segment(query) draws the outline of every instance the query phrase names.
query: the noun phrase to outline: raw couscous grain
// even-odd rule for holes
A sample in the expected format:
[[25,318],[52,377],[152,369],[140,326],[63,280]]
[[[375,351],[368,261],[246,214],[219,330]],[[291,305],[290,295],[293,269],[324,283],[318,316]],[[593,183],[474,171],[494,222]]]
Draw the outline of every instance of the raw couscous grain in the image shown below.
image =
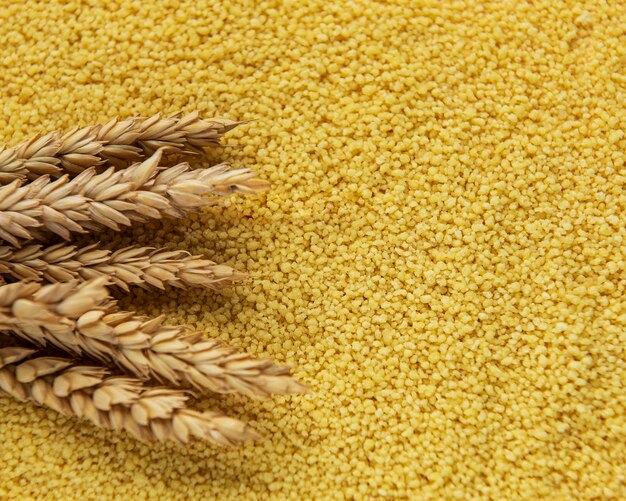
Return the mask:
[[160,0],[149,5],[128,0],[0,2],[1,140],[13,144],[39,132],[105,122],[110,118],[198,110],[202,115],[254,121],[229,133],[227,141],[236,147],[210,151],[210,159],[253,168],[274,187],[266,196],[234,199],[178,221],[161,221],[116,238],[117,245],[172,245],[249,273],[253,280],[225,293],[172,291],[165,295],[136,291],[123,305],[210,333],[244,350],[299,366],[298,377],[311,387],[311,394],[257,403],[232,396],[200,402],[251,424],[267,436],[266,442],[225,450],[197,444],[187,451],[168,445],[147,446],[39,408],[0,396],[0,498],[15,499],[512,499],[623,499],[626,495],[626,268],[625,250],[626,4],[622,1],[457,1],[405,0],[346,2]]

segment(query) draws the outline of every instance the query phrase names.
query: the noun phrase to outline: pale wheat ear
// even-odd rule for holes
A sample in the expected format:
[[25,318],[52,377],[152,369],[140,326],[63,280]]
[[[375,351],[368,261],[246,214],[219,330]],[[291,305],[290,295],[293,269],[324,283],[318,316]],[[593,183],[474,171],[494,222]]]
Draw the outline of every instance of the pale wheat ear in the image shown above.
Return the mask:
[[255,398],[267,398],[273,394],[303,393],[306,388],[294,379],[289,367],[275,364],[270,360],[257,359],[247,354],[241,353],[217,340],[204,339],[199,333],[192,334],[184,327],[163,325],[163,317],[148,319],[129,312],[122,312],[108,302],[107,278],[100,278],[84,282],[68,282],[43,286],[20,282],[0,288],[0,328],[11,331],[21,338],[41,346],[52,345],[75,356],[87,355],[106,364],[117,367],[136,377],[146,380],[151,378],[177,385],[186,385],[199,390],[208,390],[219,393],[239,393]]
[[68,241],[73,233],[83,233],[102,230],[106,228],[116,231],[135,222],[144,222],[150,219],[160,219],[163,215],[180,218],[192,211],[210,204],[216,197],[238,192],[255,193],[266,189],[270,186],[248,169],[232,169],[225,164],[202,170],[191,170],[186,163],[162,169],[159,164],[163,150],[158,150],[155,154],[142,162],[118,171],[111,168],[98,174],[93,166],[72,179],[66,175],[54,181],[44,175],[32,183],[21,186],[17,180],[0,188],[0,238],[19,248],[24,240],[45,240],[46,232],[53,233]]
[[94,244],[79,248],[71,245],[59,244],[53,246],[29,245],[17,250],[8,246],[0,246],[0,276],[7,275],[19,280],[62,282],[77,279],[86,280],[108,275],[112,284],[127,292],[131,286],[161,289],[170,286],[179,288],[198,287],[216,290],[246,280],[247,275],[226,265],[216,263],[185,251],[133,246],[117,250],[110,250]]
[[141,441],[173,441],[186,444],[194,440],[206,440],[221,445],[234,445],[243,441],[260,439],[260,435],[246,424],[213,411],[197,412],[186,407],[188,397],[184,391],[145,386],[137,379],[113,376],[104,367],[76,365],[72,360],[58,357],[44,357],[35,350],[13,346],[0,349],[0,389],[20,400],[30,400],[53,409],[61,413],[88,419],[100,427],[126,431]]
[[118,167],[126,167],[128,163],[140,160],[163,148],[168,152],[183,153],[202,153],[204,148],[219,145],[223,134],[240,124],[231,120],[218,118],[202,119],[196,111],[186,115],[178,114],[162,119],[159,113],[147,119],[136,118],[123,120],[114,119],[106,124],[73,129],[65,134],[54,132],[43,135],[38,135],[11,148],[0,149],[0,183],[7,183],[17,179],[27,178],[32,179],[44,174],[58,177],[64,173],[77,174],[90,167],[108,164]]

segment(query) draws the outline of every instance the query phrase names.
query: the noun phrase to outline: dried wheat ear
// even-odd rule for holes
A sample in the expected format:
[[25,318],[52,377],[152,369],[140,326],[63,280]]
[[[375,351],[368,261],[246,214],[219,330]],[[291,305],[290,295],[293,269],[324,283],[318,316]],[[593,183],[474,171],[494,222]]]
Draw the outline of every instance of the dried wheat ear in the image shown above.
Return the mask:
[[[82,247],[61,243],[44,246],[35,242],[57,237],[69,240],[73,234],[120,228],[164,216],[180,217],[231,193],[256,194],[270,186],[248,169],[232,169],[225,164],[193,171],[184,163],[169,167],[163,165],[163,152],[200,153],[204,147],[218,144],[222,135],[238,123],[226,120],[201,120],[196,113],[162,119],[158,114],[149,119],[114,120],[105,125],[75,129],[67,134],[51,133],[0,151],[0,182],[10,182],[0,188],[0,238],[8,243],[0,247],[0,329],[10,334],[13,346],[0,350],[0,388],[19,399],[28,399],[69,415],[87,418],[99,426],[125,430],[141,440],[174,440],[185,444],[195,437],[226,445],[258,437],[257,433],[243,423],[214,412],[201,413],[186,407],[187,394],[182,390],[144,386],[150,381],[218,393],[239,393],[254,398],[306,392],[306,387],[295,380],[289,367],[241,353],[217,340],[207,339],[180,326],[164,326],[163,316],[151,319],[119,310],[109,294],[108,284],[127,291],[133,286],[163,289],[167,286],[217,289],[246,278],[243,273],[183,251],[132,246],[113,251],[95,244]],[[44,351],[51,348],[65,352],[69,358],[60,358]],[[78,360],[91,359],[96,365],[79,365]],[[141,163],[127,164],[145,158]]]
[[192,255],[184,251],[132,246],[114,251],[103,248],[96,243],[80,248],[72,245],[58,244],[45,247],[38,244],[24,246],[19,250],[9,246],[0,246],[0,274],[19,280],[31,281],[64,282],[77,279],[84,280],[101,277],[108,277],[114,285],[126,291],[132,286],[162,289],[169,285],[178,288],[201,287],[216,290],[246,279],[247,275],[226,265],[218,264],[198,256]]
[[57,131],[34,137],[10,148],[6,147],[0,150],[0,184],[27,177],[34,179],[41,175],[59,176],[64,173],[77,174],[90,167],[106,164],[121,167],[150,155],[159,149],[164,148],[169,152],[193,154],[202,153],[204,148],[219,145],[223,134],[240,124],[231,120],[219,118],[201,119],[196,111],[187,115],[177,114],[163,119],[159,113],[147,119],[136,118],[124,120],[114,119],[104,125],[99,125],[76,128],[64,134]]
[[80,356],[85,355],[109,365],[116,366],[128,373],[143,380],[154,378],[164,383],[192,386],[199,390],[209,390],[220,393],[239,393],[258,398],[266,398],[273,394],[302,393],[305,388],[294,380],[288,367],[276,365],[271,360],[262,360],[240,353],[216,340],[203,339],[198,333],[191,334],[182,326],[163,326],[163,318],[148,319],[129,312],[118,311],[105,286],[106,279],[102,278],[80,283],[74,281],[44,286],[36,283],[19,282],[0,287],[0,329],[11,331],[20,337],[40,346],[52,345],[73,355]]
[[126,431],[141,441],[160,440],[171,440],[185,444],[195,439],[208,440],[220,445],[232,445],[245,440],[257,439],[261,436],[246,424],[217,412],[199,412],[186,407],[188,396],[184,391],[146,386],[136,379],[111,375],[105,367],[78,365],[70,359],[46,356],[36,350],[20,346],[0,348],[0,389],[19,400],[28,400],[51,408],[63,414],[88,419],[98,426]]
[[180,164],[173,167],[163,168],[160,164],[162,149],[143,162],[118,171],[111,168],[98,175],[94,168],[89,168],[71,180],[67,175],[53,181],[47,175],[22,186],[18,180],[0,188],[0,238],[19,248],[22,242],[35,239],[46,240],[46,234],[53,233],[67,240],[75,233],[85,233],[108,228],[117,231],[133,222],[145,222],[151,219],[160,219],[163,215],[179,218],[192,211],[212,203],[215,197],[235,193],[255,194],[269,189],[269,184],[247,169],[232,169],[224,163],[207,169],[191,170],[188,164]]

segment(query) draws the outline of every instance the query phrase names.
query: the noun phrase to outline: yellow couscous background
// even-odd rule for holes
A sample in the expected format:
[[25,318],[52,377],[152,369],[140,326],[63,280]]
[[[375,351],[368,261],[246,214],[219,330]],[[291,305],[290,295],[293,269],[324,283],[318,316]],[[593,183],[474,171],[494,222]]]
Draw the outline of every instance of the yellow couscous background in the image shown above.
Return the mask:
[[125,234],[117,241],[180,247],[249,272],[255,280],[220,294],[200,292],[135,293],[124,306],[192,325],[245,350],[298,366],[298,377],[311,387],[311,394],[257,402],[235,397],[204,399],[200,404],[249,421],[268,437],[263,443],[225,450],[198,443],[188,450],[168,445],[148,446],[41,408],[0,397],[0,499],[226,500],[231,499],[626,499],[626,134],[626,2],[373,0],[344,2],[310,1],[23,1],[1,0],[0,5],[0,140],[11,144],[41,131],[102,122],[110,118],[193,110],[252,122],[228,135],[229,148],[211,152],[208,161],[253,167],[274,185],[268,196],[236,198],[181,221],[157,223]]

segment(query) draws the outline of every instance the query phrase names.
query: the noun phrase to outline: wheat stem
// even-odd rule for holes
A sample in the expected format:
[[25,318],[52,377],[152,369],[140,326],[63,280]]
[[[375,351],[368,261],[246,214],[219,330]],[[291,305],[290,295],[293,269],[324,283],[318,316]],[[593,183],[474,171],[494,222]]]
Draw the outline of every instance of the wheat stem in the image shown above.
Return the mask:
[[67,175],[53,181],[46,175],[23,187],[18,180],[0,188],[0,237],[18,248],[24,240],[45,239],[44,230],[54,233],[67,240],[72,233],[84,233],[89,230],[98,231],[107,228],[117,231],[135,221],[144,222],[150,219],[159,219],[163,216],[180,217],[210,203],[215,197],[237,192],[252,194],[263,191],[269,187],[268,183],[257,178],[255,174],[247,169],[232,169],[224,163],[207,169],[192,170],[184,163],[168,168],[158,167],[163,153],[159,150],[143,162],[118,171],[111,168],[99,174],[91,167],[71,180]]
[[188,396],[184,391],[144,386],[140,380],[125,377],[111,376],[107,369],[97,366],[81,366],[66,358],[43,356],[36,350],[18,346],[0,347],[0,389],[19,400],[30,400],[38,404],[49,407],[63,414],[88,419],[98,426],[118,430],[123,429],[138,439],[144,441],[156,440],[160,441],[171,440],[186,444],[194,439],[208,440],[220,445],[230,445],[246,440],[259,438],[259,434],[242,422],[213,411],[199,412],[186,407]]
[[201,153],[204,147],[219,145],[222,135],[237,126],[239,122],[217,118],[205,120],[200,118],[196,111],[186,115],[178,114],[165,118],[158,114],[147,119],[135,118],[124,120],[114,119],[106,124],[73,129],[64,135],[57,131],[36,136],[13,147],[0,149],[0,184],[27,177],[33,179],[45,174],[56,177],[65,173],[76,174],[90,167],[108,163],[119,167],[150,155],[160,148],[165,148],[168,152],[187,153]]
[[244,280],[246,275],[228,266],[212,262],[184,251],[133,246],[114,251],[105,249],[96,244],[80,248],[70,245],[58,244],[52,246],[30,245],[17,249],[7,246],[0,246],[0,275],[8,275],[18,280],[35,281],[64,282],[76,279],[87,280],[103,276],[109,277],[115,285],[126,291],[133,285],[163,289],[168,285],[180,288],[193,287],[216,289]]
[[163,325],[163,316],[152,319],[136,316],[132,313],[116,311],[109,299],[103,278],[80,283],[69,282],[44,286],[34,283],[19,282],[0,287],[0,329],[10,330],[21,337],[42,346],[51,344],[73,355],[86,354],[106,364],[114,365],[142,379],[154,378],[162,382],[190,385],[201,390],[209,390],[220,393],[239,393],[258,398],[266,398],[272,394],[285,394],[306,392],[306,388],[294,379],[288,367],[274,364],[271,360],[254,358],[249,355],[240,353],[216,340],[203,339],[199,334],[188,334],[184,327]]

